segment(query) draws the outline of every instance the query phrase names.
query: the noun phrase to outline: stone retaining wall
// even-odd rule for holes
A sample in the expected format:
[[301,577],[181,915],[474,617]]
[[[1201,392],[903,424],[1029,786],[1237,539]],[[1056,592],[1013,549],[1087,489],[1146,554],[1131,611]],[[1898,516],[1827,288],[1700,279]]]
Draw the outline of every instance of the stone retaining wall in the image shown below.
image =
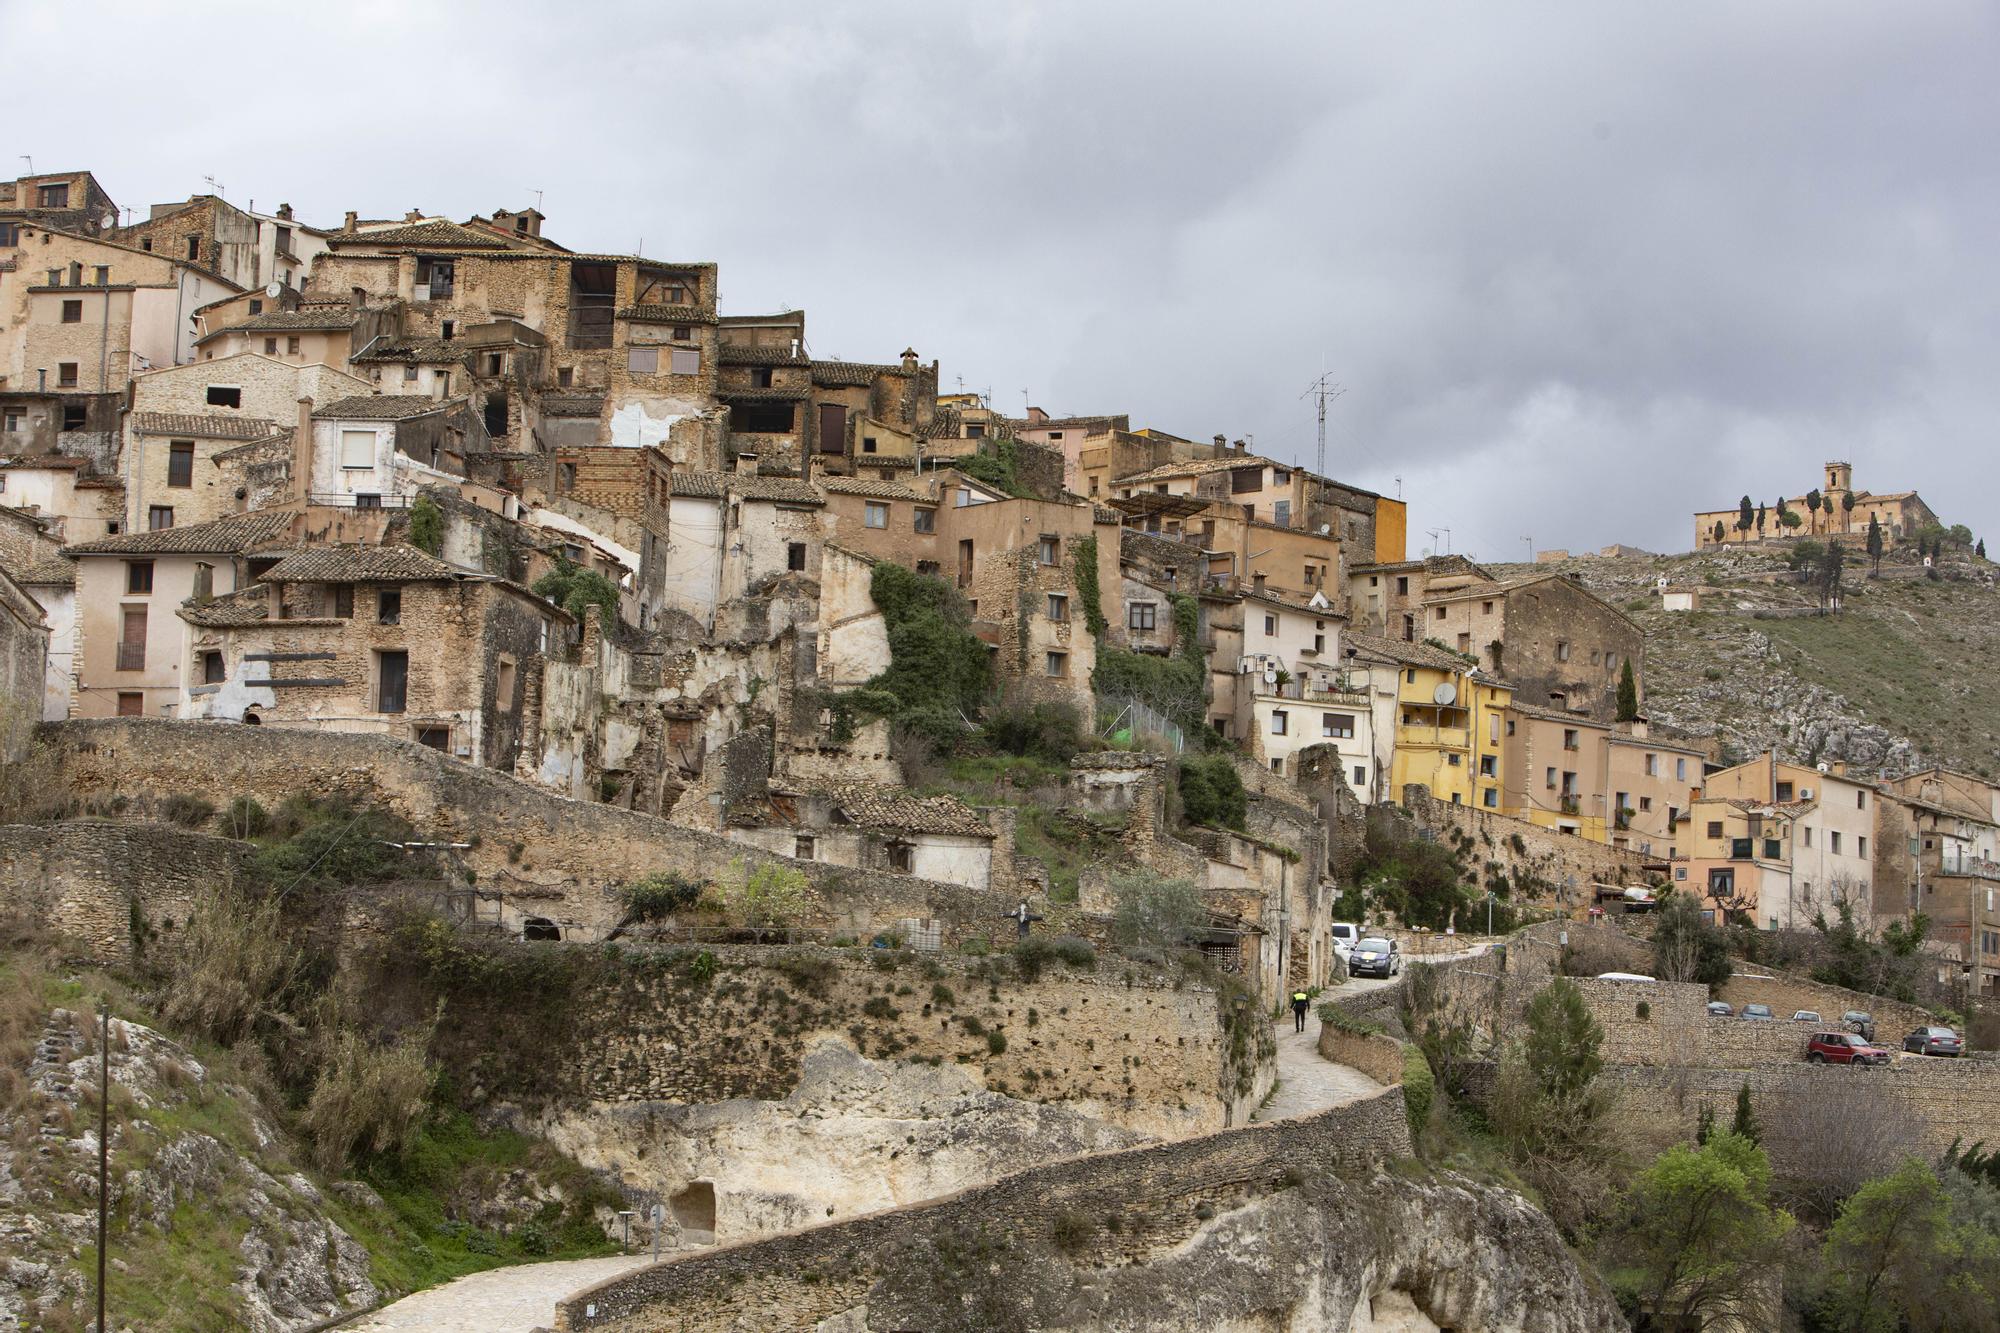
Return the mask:
[[[980,1258],[989,1237],[1048,1238],[1083,1232],[1095,1265],[1112,1269],[1126,1250],[1134,1260],[1160,1244],[1163,1226],[1191,1233],[1200,1219],[1255,1195],[1274,1193],[1311,1172],[1361,1169],[1411,1151],[1401,1089],[1392,1088],[1313,1117],[1265,1123],[1177,1142],[1061,1161],[923,1205],[885,1212],[662,1263],[603,1283],[565,1299],[556,1308],[558,1333],[662,1333],[666,1330],[812,1329],[858,1306],[897,1254],[950,1237],[952,1253],[978,1267],[1007,1262],[1005,1250]],[[932,1276],[941,1306],[950,1304],[949,1272]]]
[[1401,1043],[1384,1034],[1346,1032],[1330,1024],[1321,1023],[1317,1048],[1321,1057],[1356,1069],[1384,1085],[1398,1085],[1402,1082],[1403,1048]]
[[168,826],[93,819],[54,825],[0,825],[0,894],[11,908],[27,913],[75,942],[93,963],[124,966],[148,951],[171,950],[203,889],[227,882],[239,873],[250,849],[244,844]]

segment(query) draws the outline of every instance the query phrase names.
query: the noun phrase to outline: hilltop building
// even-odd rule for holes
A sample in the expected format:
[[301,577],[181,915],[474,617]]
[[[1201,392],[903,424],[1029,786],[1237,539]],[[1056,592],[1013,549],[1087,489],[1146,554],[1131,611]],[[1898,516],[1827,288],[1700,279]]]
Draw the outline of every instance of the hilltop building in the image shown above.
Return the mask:
[[[1769,540],[1815,539],[1864,542],[1871,518],[1878,524],[1889,549],[1940,523],[1936,513],[1913,491],[1878,493],[1853,490],[1851,463],[1831,460],[1824,465],[1823,484],[1817,491],[1784,500],[1784,510],[1797,515],[1797,525],[1787,525],[1775,508],[1765,507],[1759,524],[1755,509],[1764,503],[1752,495],[1753,514],[1749,528],[1743,527],[1742,505],[1694,514],[1695,550]],[[1815,494],[1820,499],[1816,507],[1810,503]]]

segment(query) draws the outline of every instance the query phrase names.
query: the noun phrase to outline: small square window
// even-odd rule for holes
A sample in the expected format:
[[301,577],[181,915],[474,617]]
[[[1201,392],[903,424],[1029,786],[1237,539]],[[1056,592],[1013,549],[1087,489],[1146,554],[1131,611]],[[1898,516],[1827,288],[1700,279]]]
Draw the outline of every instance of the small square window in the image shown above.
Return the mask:
[[1055,623],[1067,623],[1069,618],[1067,606],[1068,598],[1065,594],[1047,594],[1047,603],[1046,607],[1047,619]]
[[241,389],[237,387],[211,385],[206,388],[206,401],[207,405],[233,408],[241,408]]
[[795,840],[794,855],[796,859],[809,861],[815,859],[816,847],[816,838],[811,835],[796,835]]
[[276,355],[278,351],[278,340],[274,337],[265,337],[263,350],[266,355]]
[[1283,735],[1288,734],[1288,714],[1286,710],[1274,710],[1271,714],[1271,735]]
[[627,367],[628,372],[642,374],[654,374],[658,372],[659,351],[657,347],[636,347],[628,347]]
[[301,349],[301,339],[297,336],[288,336],[286,342],[286,350],[288,354],[296,355],[300,353]]
[[148,508],[148,530],[155,531],[169,529],[174,526],[174,508],[155,505]]
[[150,594],[153,589],[154,563],[149,560],[127,562],[127,595],[141,595]]
[[1043,533],[1038,540],[1037,549],[1038,563],[1047,566],[1052,566],[1058,563],[1060,549],[1059,536]]
[[701,359],[699,350],[682,348],[672,348],[670,354],[670,373],[680,376],[692,376],[701,374]]
[[78,362],[59,362],[58,367],[58,386],[73,388],[79,385],[79,373]]
[[80,323],[82,319],[82,300],[63,300],[61,307],[61,323]]
[[871,529],[887,529],[889,515],[889,507],[886,503],[866,502],[864,508],[864,526]]
[[1148,602],[1135,602],[1128,606],[1128,628],[1136,630],[1150,631],[1156,628],[1157,604]]
[[862,442],[862,452],[866,454],[873,454],[877,452],[877,441],[876,437],[870,436],[864,436]]
[[918,533],[927,534],[935,532],[936,509],[921,506],[914,509],[913,530]]
[[802,542],[790,542],[787,547],[787,568],[791,571],[804,571],[807,566],[807,545]]
[[1046,654],[1046,672],[1049,677],[1066,677],[1068,673],[1068,654],[1063,652],[1052,652]]
[[400,625],[401,609],[401,591],[395,588],[383,588],[378,592],[377,603],[377,623],[388,625]]

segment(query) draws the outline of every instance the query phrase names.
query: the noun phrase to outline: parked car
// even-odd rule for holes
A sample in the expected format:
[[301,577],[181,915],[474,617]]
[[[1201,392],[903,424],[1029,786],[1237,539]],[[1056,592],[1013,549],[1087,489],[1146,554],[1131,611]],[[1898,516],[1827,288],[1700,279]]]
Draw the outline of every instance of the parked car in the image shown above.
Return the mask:
[[1843,1013],[1841,1022],[1844,1029],[1862,1036],[1866,1041],[1872,1041],[1876,1032],[1871,1013],[1851,1010]]
[[1823,1020],[1820,1012],[1807,1010],[1800,1010],[1795,1012],[1791,1021],[1816,1025],[1822,1024]]
[[1763,1021],[1775,1021],[1773,1012],[1768,1004],[1753,1003],[1743,1006],[1740,1017],[1746,1020]]
[[1735,1016],[1735,1010],[1732,1005],[1721,1001],[1709,1001],[1706,1006],[1707,1013],[1712,1017],[1722,1017],[1727,1018]]
[[1806,1060],[1814,1064],[1834,1063],[1886,1065],[1891,1059],[1890,1051],[1868,1043],[1853,1033],[1821,1031],[1813,1035],[1807,1043]]
[[1599,974],[1595,979],[1602,981],[1650,983],[1655,982],[1656,978],[1650,975],[1628,972],[1613,971]]
[[1959,1056],[1963,1050],[1963,1043],[1959,1034],[1948,1026],[1926,1026],[1918,1028],[1903,1039],[1902,1047],[1904,1051],[1925,1055],[1946,1056]]
[[1349,959],[1350,974],[1354,976],[1372,975],[1386,978],[1395,976],[1401,971],[1402,963],[1399,947],[1395,941],[1380,937],[1370,937],[1361,940],[1355,947]]
[[1353,949],[1360,937],[1359,926],[1354,923],[1335,922],[1331,925],[1332,944],[1335,954],[1343,964],[1349,963]]

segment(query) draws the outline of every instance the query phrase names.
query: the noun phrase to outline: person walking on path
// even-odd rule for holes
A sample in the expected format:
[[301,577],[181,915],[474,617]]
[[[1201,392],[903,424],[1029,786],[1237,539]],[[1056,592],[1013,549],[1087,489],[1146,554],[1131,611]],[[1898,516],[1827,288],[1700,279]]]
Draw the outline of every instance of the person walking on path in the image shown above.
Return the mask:
[[1291,998],[1295,1019],[1295,1031],[1302,1034],[1306,1029],[1306,1021],[1309,1005],[1309,997],[1304,990],[1294,991]]

